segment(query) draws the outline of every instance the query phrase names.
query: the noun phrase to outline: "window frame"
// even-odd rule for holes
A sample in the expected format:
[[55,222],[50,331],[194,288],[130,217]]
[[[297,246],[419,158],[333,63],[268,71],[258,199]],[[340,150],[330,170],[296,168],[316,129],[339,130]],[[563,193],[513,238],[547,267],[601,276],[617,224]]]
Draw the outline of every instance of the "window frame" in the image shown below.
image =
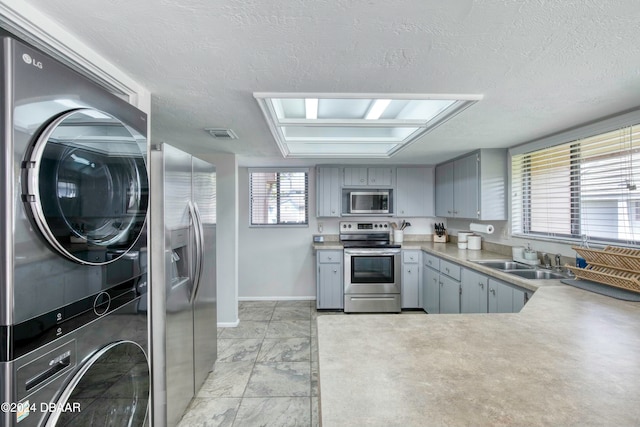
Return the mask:
[[[249,228],[275,228],[279,227],[288,228],[309,228],[309,194],[310,190],[309,185],[309,168],[303,168],[271,167],[269,168],[248,168],[248,195],[249,201],[248,216]],[[277,223],[253,223],[253,191],[252,187],[253,183],[252,176],[253,173],[272,173],[277,175],[276,191],[277,197],[276,209]],[[305,208],[305,222],[281,222],[280,218],[281,214],[280,177],[284,173],[304,173],[304,178],[305,192],[304,196]]]
[[[581,232],[581,223],[580,182],[575,183],[575,180],[580,180],[580,144],[581,140],[632,126],[640,126],[640,109],[635,109],[630,111],[577,127],[543,138],[513,147],[509,151],[511,161],[509,169],[510,175],[509,183],[512,196],[510,210],[510,225],[511,235],[516,238],[540,240],[562,243],[578,244],[582,241]],[[531,212],[531,199],[525,197],[525,191],[530,190],[525,187],[526,180],[522,177],[515,176],[512,163],[514,156],[532,154],[544,149],[573,144],[570,150],[570,178],[572,186],[571,200],[578,200],[577,204],[572,203],[570,217],[571,235],[558,235],[554,236],[543,233],[531,232],[530,217],[526,218],[526,214]],[[639,238],[635,238],[635,243],[628,240],[608,240],[589,236],[590,242],[597,246],[604,246],[608,244],[637,247]],[[519,221],[521,231],[514,231],[514,214],[517,208],[521,210]],[[515,181],[519,181],[522,185],[521,189],[514,188]],[[516,191],[522,191],[521,202],[516,201],[521,197],[516,195]],[[525,206],[525,200],[528,200],[528,206]],[[514,206],[515,203],[520,203],[518,207]]]

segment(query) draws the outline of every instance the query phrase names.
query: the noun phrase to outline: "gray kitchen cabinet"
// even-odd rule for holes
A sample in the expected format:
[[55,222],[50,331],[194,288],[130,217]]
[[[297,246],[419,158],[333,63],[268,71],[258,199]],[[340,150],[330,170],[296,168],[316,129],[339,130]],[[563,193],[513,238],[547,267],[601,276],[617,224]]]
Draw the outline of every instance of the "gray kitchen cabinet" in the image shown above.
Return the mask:
[[398,167],[396,171],[396,190],[395,194],[396,202],[396,216],[419,217],[432,217],[435,215],[434,204],[434,168],[430,167]]
[[471,155],[454,161],[454,184],[453,188],[454,202],[454,216],[460,218],[478,218],[479,212],[479,194],[480,190],[479,185],[479,155]]
[[343,252],[339,250],[317,250],[317,270],[316,285],[317,289],[316,302],[317,309],[343,309],[344,305],[343,256]]
[[371,168],[368,168],[368,185],[373,186],[381,186],[388,187],[393,185],[393,175],[394,169],[387,167],[375,167]]
[[402,284],[401,288],[402,302],[402,308],[418,308],[422,307],[422,295],[420,275],[421,271],[420,266],[421,252],[417,250],[406,250],[402,252]]
[[530,293],[526,291],[514,288],[513,293],[513,312],[519,312],[524,306],[527,303],[530,296]]
[[488,313],[488,277],[483,274],[477,272],[463,267],[461,275],[461,284],[460,307],[461,313]]
[[389,167],[345,167],[344,170],[343,185],[346,187],[357,187],[364,186],[385,188],[393,186],[393,175],[394,169]]
[[344,170],[343,186],[367,186],[368,182],[367,167],[345,167]]
[[495,279],[489,278],[488,308],[490,313],[516,313],[520,311],[528,301],[532,293],[531,291],[525,290],[499,281]]
[[440,314],[456,314],[460,313],[460,282],[453,279],[441,273],[439,274],[440,296]]
[[461,276],[461,266],[442,259],[440,261],[440,273],[439,277],[440,293],[440,313],[445,314],[460,313],[460,300],[461,286],[460,282]]
[[488,307],[489,313],[513,313],[514,309],[513,302],[514,288],[506,284],[494,279],[489,279]]
[[454,197],[453,193],[454,185],[454,162],[449,162],[435,166],[435,212],[437,217],[454,217]]
[[341,216],[341,179],[339,167],[316,167],[316,174],[317,179],[316,184],[316,195],[317,217],[337,217]]
[[439,299],[440,299],[439,272],[439,258],[425,252],[422,253],[423,258],[422,283],[423,309],[429,314],[436,314],[440,312]]
[[507,158],[506,149],[481,149],[448,162],[436,166],[435,175],[435,208],[436,216],[455,218],[462,218],[484,220],[506,220]]

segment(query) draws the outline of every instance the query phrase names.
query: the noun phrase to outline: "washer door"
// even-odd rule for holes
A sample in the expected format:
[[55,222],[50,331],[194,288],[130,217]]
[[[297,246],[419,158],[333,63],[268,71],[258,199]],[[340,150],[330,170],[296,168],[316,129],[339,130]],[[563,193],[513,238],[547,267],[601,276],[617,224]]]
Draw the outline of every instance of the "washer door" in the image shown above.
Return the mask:
[[50,246],[67,258],[81,264],[102,265],[115,261],[120,257],[105,257],[106,252],[118,248],[123,255],[134,245],[143,229],[148,205],[148,186],[145,162],[146,139],[112,116],[96,110],[80,109],[65,113],[54,120],[45,128],[31,148],[23,165],[23,200],[31,219]]
[[46,423],[46,427],[85,426],[139,427],[143,425],[147,415],[149,399],[149,367],[145,353],[139,345],[130,341],[120,341],[111,344],[96,352],[89,360],[84,363],[62,392],[57,402],[51,404],[49,417]]

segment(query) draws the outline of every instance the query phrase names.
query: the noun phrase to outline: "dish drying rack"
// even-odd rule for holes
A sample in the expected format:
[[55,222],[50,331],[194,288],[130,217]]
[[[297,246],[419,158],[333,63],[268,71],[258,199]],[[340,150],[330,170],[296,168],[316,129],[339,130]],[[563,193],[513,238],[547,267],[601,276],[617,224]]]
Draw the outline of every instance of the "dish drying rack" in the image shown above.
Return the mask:
[[640,293],[640,250],[608,246],[603,250],[599,250],[573,246],[572,248],[585,259],[588,265],[584,268],[565,265],[580,279],[588,280]]

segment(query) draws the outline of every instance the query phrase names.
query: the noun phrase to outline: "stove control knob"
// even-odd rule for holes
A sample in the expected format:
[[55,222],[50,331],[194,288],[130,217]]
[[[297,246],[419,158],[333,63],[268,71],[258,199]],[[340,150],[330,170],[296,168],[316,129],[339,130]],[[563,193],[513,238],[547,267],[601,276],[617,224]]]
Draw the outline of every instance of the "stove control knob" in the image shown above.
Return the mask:
[[384,224],[384,228],[387,228],[389,226],[386,224]]
[[353,226],[350,224],[349,223],[348,228],[351,228]]

